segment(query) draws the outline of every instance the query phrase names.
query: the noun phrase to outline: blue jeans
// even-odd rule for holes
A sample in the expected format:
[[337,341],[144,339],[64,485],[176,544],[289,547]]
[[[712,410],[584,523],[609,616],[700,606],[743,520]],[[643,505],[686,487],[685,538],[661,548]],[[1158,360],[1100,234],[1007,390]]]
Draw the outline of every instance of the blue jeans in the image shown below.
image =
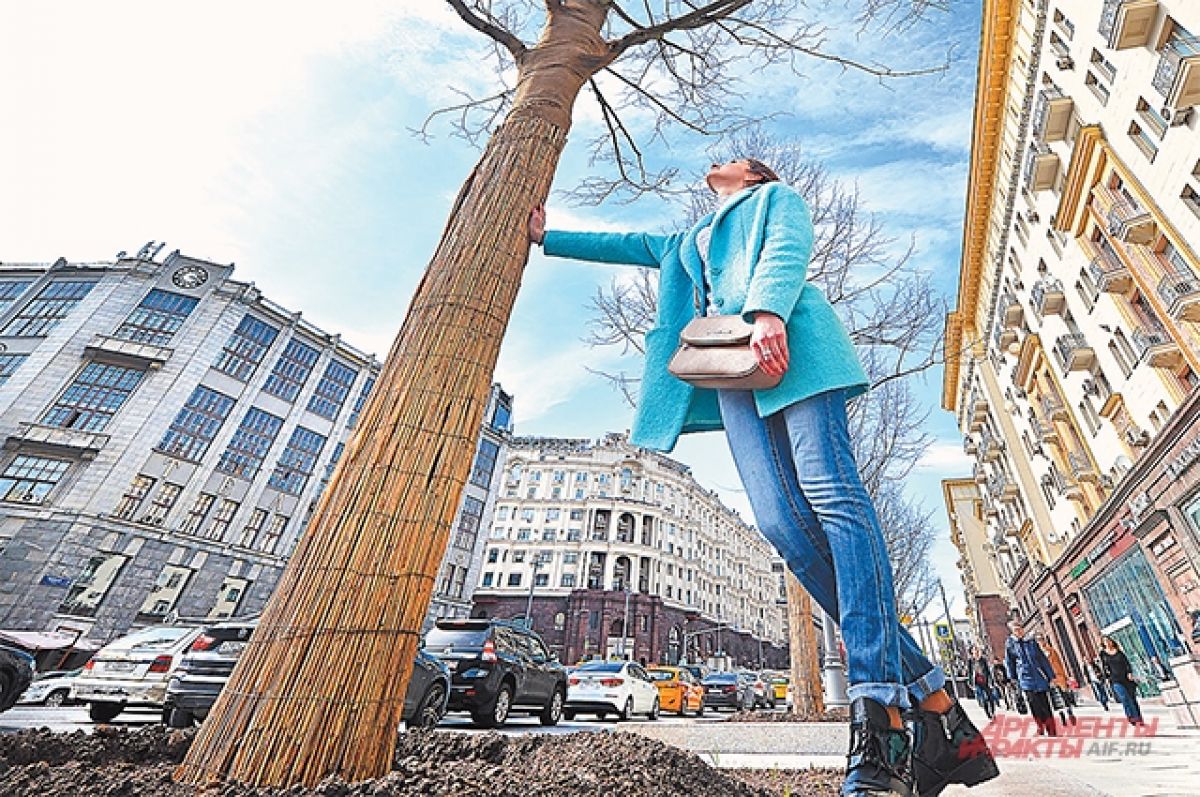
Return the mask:
[[845,394],[840,390],[822,393],[789,406],[765,419],[759,417],[751,391],[721,391],[717,394],[730,449],[760,529],[816,603],[840,625],[848,659],[849,698],[868,698],[887,706],[907,707],[945,685],[945,674],[925,657],[912,637],[899,622],[894,599],[890,564],[875,508],[862,483],[853,455],[848,429]]
[[1118,700],[1122,705],[1125,714],[1128,719],[1134,722],[1142,722],[1142,716],[1139,704],[1137,698],[1137,686],[1134,684],[1129,684],[1116,682],[1112,682],[1113,691]]

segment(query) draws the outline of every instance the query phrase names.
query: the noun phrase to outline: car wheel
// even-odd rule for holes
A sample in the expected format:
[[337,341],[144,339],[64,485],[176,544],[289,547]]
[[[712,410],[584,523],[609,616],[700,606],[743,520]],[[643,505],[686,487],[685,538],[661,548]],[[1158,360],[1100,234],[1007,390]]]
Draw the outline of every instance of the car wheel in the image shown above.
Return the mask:
[[434,682],[428,689],[413,717],[413,727],[430,728],[435,727],[443,717],[442,711],[445,700],[445,687],[439,682]]
[[43,705],[51,707],[59,707],[63,706],[67,699],[69,690],[61,689],[52,692],[43,700]]
[[124,705],[119,703],[101,702],[91,702],[88,707],[88,713],[91,720],[97,723],[106,723],[110,722],[118,716],[124,709]]
[[655,721],[659,719],[660,713],[660,703],[659,698],[656,697],[653,702],[651,710],[647,716],[650,721]]
[[705,713],[705,707],[702,701],[697,709],[696,718],[703,717]]
[[601,711],[596,713],[597,720],[602,721],[606,719],[609,713],[605,711]]
[[627,699],[622,710],[618,713],[617,717],[618,721],[627,721],[632,717],[634,708],[634,702],[632,696],[627,698]]
[[194,715],[190,712],[186,710],[178,708],[172,708],[163,711],[166,715],[165,723],[169,728],[182,729],[193,727],[196,723]]
[[552,726],[557,724],[562,716],[563,712],[564,695],[561,689],[555,689],[550,700],[544,708],[539,717],[541,724],[545,726]]
[[501,686],[491,705],[491,710],[472,715],[474,722],[481,727],[496,728],[503,726],[507,720],[511,708],[512,696],[512,687],[506,683]]

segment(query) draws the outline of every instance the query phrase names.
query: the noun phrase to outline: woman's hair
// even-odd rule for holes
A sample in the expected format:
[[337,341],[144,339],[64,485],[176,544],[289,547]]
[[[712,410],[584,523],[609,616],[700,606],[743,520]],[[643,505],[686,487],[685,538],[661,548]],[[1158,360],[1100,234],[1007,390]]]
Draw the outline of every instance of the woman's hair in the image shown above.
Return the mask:
[[758,159],[747,157],[745,159],[748,164],[750,172],[762,178],[758,183],[780,182],[780,178],[774,170]]
[[1106,637],[1102,637],[1102,645],[1106,646],[1111,645],[1118,650],[1120,650],[1120,646],[1114,638],[1105,636]]

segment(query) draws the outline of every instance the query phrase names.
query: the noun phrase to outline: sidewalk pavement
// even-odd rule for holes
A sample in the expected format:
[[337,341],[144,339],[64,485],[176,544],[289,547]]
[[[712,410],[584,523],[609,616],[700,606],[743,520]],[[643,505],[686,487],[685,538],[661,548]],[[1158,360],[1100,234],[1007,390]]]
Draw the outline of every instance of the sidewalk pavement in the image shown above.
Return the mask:
[[[1117,797],[1192,797],[1200,793],[1200,731],[1178,729],[1164,707],[1145,703],[1146,735],[1136,735],[1115,704],[1106,712],[1090,700],[1075,710],[1079,722],[1065,730],[1057,740],[1039,739],[1026,716],[1004,713],[985,732],[997,755],[1002,776],[972,789],[952,785],[942,793],[948,797],[1095,797],[1102,794]],[[849,732],[843,723],[760,723],[710,723],[668,726],[642,723],[628,729],[695,753],[719,768],[773,768],[844,767]],[[973,699],[963,703],[981,729],[988,721]]]

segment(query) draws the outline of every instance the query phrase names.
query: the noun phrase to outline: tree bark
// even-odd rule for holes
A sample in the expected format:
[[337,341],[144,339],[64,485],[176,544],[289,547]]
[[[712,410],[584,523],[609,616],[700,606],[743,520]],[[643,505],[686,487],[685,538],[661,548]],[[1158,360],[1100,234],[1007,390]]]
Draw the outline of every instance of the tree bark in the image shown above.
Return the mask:
[[542,42],[522,58],[515,107],[494,134],[456,200],[439,245],[423,277],[361,421],[242,658],[174,777],[197,787],[225,780],[262,787],[311,786],[332,774],[353,782],[388,773],[421,627],[474,450],[498,353],[528,256],[527,219],[531,208],[545,201],[569,129],[574,98],[605,54],[599,32],[607,8],[603,3],[554,4]]
[[791,663],[790,679],[793,691],[793,712],[804,716],[815,717],[824,713],[823,688],[821,673],[821,660],[812,615],[812,603],[809,595],[796,577],[789,572],[785,575],[788,610]]

